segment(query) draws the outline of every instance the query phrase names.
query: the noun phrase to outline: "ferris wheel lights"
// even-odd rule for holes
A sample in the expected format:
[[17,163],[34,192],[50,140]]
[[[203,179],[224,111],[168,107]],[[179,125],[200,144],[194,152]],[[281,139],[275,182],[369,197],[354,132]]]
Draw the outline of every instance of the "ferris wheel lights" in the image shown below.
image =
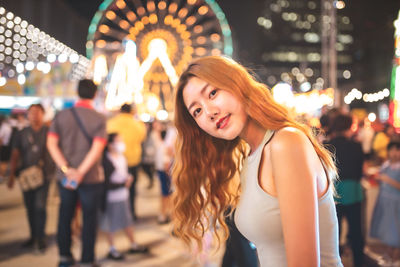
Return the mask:
[[186,24],[190,26],[191,25],[192,25],[196,22],[196,18],[193,16],[191,16],[186,19]]
[[114,20],[116,18],[116,14],[111,10],[110,10],[108,11],[107,11],[105,15],[107,19],[112,20]]
[[208,11],[209,10],[207,6],[203,5],[205,6],[201,6],[198,10],[198,13],[201,15],[205,15]]
[[122,20],[119,22],[119,26],[124,29],[128,29],[130,25],[126,20]]
[[147,25],[149,22],[149,18],[146,16],[144,16],[141,20],[141,22],[145,25]]
[[175,13],[177,9],[178,6],[176,6],[178,5],[174,2],[170,4],[168,9],[169,13]]
[[151,1],[147,3],[147,9],[151,12],[153,12],[155,9],[155,3],[152,1]]
[[164,10],[166,7],[166,2],[165,1],[161,1],[158,3],[158,7],[160,10]]
[[122,0],[117,0],[116,3],[115,3],[118,8],[121,9],[125,8],[126,5],[124,1]]
[[221,51],[218,49],[214,48],[213,50],[212,48],[211,54],[214,56],[220,56],[221,55]]
[[202,32],[203,31],[203,27],[200,25],[196,25],[193,29],[194,32],[198,34]]
[[210,37],[213,42],[218,42],[220,39],[220,35],[216,33],[212,33]]
[[181,34],[182,39],[189,39],[190,37],[190,33],[186,31]]
[[188,10],[185,8],[183,8],[179,10],[178,15],[178,16],[182,18],[186,17],[187,13],[188,15]]
[[173,19],[172,15],[167,15],[164,19],[164,24],[168,25],[172,24],[173,20]]
[[158,22],[158,18],[156,14],[152,14],[149,16],[149,20],[151,24],[156,24]]
[[172,27],[177,28],[181,23],[180,19],[176,18],[172,21]]
[[187,28],[185,24],[182,24],[178,26],[176,30],[177,30],[178,33],[183,33],[186,29]]
[[139,16],[143,16],[144,15],[146,11],[145,11],[144,7],[141,6],[136,9],[138,10],[136,10]]
[[110,30],[109,26],[108,26],[104,24],[103,24],[99,26],[99,31],[104,34],[109,32],[109,28]]
[[134,12],[130,11],[128,13],[127,11],[126,17],[131,21],[137,20],[135,19],[137,18]]

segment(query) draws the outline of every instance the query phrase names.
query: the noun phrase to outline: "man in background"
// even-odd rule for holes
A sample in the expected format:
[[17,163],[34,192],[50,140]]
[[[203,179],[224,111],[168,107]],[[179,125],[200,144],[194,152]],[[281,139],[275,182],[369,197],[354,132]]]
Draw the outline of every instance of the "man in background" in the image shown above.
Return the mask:
[[59,189],[61,201],[59,209],[59,215],[57,239],[60,257],[59,267],[67,267],[75,264],[71,251],[71,221],[74,215],[78,198],[82,207],[83,218],[81,266],[96,266],[94,249],[97,231],[97,223],[103,189],[104,173],[101,163],[101,156],[107,141],[106,130],[106,121],[104,116],[93,109],[93,102],[97,89],[96,85],[90,80],[80,80],[78,87],[78,94],[80,98],[73,108],[64,110],[58,113],[51,124],[47,142],[48,149],[58,168],[57,177],[59,181]]

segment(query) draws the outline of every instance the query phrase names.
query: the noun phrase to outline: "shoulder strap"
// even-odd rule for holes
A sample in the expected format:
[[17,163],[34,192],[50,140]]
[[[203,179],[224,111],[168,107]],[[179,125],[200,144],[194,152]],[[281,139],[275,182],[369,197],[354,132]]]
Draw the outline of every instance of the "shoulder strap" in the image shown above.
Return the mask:
[[75,108],[71,108],[71,111],[80,129],[89,143],[91,144],[92,143],[92,139],[86,130],[84,126],[77,113]]

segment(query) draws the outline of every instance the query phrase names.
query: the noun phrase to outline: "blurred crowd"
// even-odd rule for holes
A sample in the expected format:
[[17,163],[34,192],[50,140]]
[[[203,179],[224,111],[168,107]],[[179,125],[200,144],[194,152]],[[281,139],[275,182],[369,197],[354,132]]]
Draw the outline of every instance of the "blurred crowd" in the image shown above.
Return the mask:
[[[148,179],[147,189],[159,184],[160,206],[157,220],[159,224],[168,224],[171,219],[171,194],[173,189],[171,185],[170,170],[174,160],[175,129],[171,122],[155,120],[145,123],[139,120],[134,105],[124,103],[118,112],[97,118],[101,123],[92,127],[93,122],[84,121],[86,109],[93,109],[85,100],[93,99],[94,95],[88,96],[83,95],[74,108],[79,118],[67,117],[57,122],[57,114],[54,121],[44,121],[45,110],[41,104],[33,104],[24,112],[0,117],[0,180],[13,189],[17,180],[22,189],[30,230],[30,237],[21,246],[44,252],[47,246],[45,230],[47,197],[50,183],[56,180],[61,200],[58,228],[58,244],[60,252],[60,266],[72,266],[76,263],[70,251],[72,235],[81,236],[83,241],[82,266],[87,263],[94,267],[94,248],[96,231],[91,237],[85,230],[89,228],[98,229],[106,234],[109,245],[108,259],[123,260],[125,253],[148,253],[150,249],[136,241],[134,231],[135,221],[139,220],[135,203],[138,172],[142,171]],[[337,216],[340,224],[345,217],[348,222],[348,232],[345,243],[341,247],[341,253],[346,245],[351,249],[354,266],[364,266],[366,236],[379,240],[389,253],[381,259],[390,266],[400,266],[400,135],[390,123],[369,122],[368,118],[360,119],[341,109],[332,108],[323,112],[317,123],[305,120],[314,129],[319,141],[325,144],[335,158],[339,177],[335,183]],[[223,260],[223,266],[258,266],[254,250],[237,230],[233,222],[229,223],[231,237],[226,244],[227,250]],[[363,209],[365,202],[365,184],[379,187],[379,192],[368,232],[365,231],[366,218]],[[91,165],[79,179],[78,170],[94,150],[97,143],[100,149],[94,160],[99,162],[105,179],[90,180]],[[124,231],[131,245],[128,251],[120,251],[113,236],[118,231]],[[25,176],[36,172],[30,167],[39,167],[42,176],[36,184],[29,184],[29,178],[24,185]],[[72,124],[76,124],[75,132],[80,132],[73,140],[65,141],[63,127],[70,128]],[[77,163],[73,163],[73,157],[67,148],[75,145],[79,148],[86,147]],[[236,249],[239,242],[244,242],[246,251]],[[52,150],[52,140],[60,148],[59,152]],[[100,213],[93,213],[92,209],[98,209]],[[154,182],[155,177],[159,179],[159,183]]]

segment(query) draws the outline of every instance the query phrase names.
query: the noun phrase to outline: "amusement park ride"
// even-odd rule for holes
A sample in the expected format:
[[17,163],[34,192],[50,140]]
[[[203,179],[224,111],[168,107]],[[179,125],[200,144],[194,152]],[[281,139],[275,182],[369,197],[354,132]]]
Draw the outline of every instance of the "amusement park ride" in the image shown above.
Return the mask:
[[211,55],[232,55],[232,41],[230,28],[223,12],[214,0],[177,0],[167,1],[113,0],[105,0],[101,5],[93,18],[90,26],[86,45],[87,49],[87,56],[92,58],[92,68],[94,80],[106,90],[105,108],[110,110],[116,109],[122,104],[127,102],[136,104],[140,113],[147,113],[153,115],[160,110],[172,112],[173,89],[177,82],[179,76],[192,59],[200,56]]

